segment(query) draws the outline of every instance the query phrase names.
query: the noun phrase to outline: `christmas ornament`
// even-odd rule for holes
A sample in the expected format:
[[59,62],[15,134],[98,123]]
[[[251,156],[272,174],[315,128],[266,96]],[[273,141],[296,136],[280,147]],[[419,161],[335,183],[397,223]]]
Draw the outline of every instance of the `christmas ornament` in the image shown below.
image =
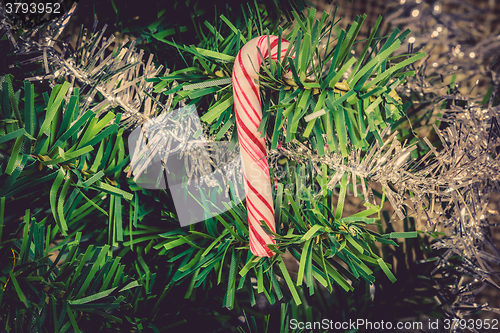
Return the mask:
[[249,41],[238,53],[233,70],[233,86],[234,102],[239,142],[240,142],[246,197],[249,227],[250,249],[254,255],[271,257],[273,254],[266,244],[275,244],[272,236],[265,232],[261,225],[262,220],[273,232],[275,231],[274,212],[268,163],[266,158],[267,152],[265,141],[258,129],[262,118],[262,111],[258,81],[258,71],[263,59],[269,57],[274,61],[286,53],[289,43],[274,36],[260,36]]

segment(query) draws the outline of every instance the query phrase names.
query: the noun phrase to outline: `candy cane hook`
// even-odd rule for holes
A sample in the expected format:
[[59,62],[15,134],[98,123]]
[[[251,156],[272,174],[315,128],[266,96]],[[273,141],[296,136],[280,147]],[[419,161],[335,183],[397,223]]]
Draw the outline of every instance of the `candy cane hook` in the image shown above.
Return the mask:
[[241,151],[249,227],[250,249],[254,255],[264,257],[271,257],[273,253],[266,244],[275,244],[274,238],[261,227],[261,219],[275,233],[274,211],[271,186],[265,139],[261,137],[261,132],[257,132],[262,118],[262,111],[258,80],[258,71],[263,60],[260,54],[265,58],[269,58],[269,50],[273,60],[281,59],[285,54],[289,44],[287,41],[281,40],[281,54],[277,55],[280,42],[278,36],[269,36],[270,50],[269,49],[267,36],[261,36],[253,39],[243,46],[236,58],[233,70],[233,90],[236,121]]

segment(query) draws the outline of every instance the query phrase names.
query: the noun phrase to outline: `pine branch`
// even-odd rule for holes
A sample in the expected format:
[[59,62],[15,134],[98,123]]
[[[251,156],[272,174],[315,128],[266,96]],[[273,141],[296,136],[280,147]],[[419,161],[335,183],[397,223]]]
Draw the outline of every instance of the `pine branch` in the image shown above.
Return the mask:
[[[128,43],[128,39],[118,42],[113,35],[105,37],[106,25],[98,31],[96,21],[91,32],[80,29],[78,41],[74,49],[67,38],[59,39],[76,9],[76,2],[72,9],[61,18],[53,20],[50,24],[39,26],[23,34],[19,39],[18,46],[14,53],[21,55],[30,57],[20,62],[21,66],[35,62],[42,62],[45,74],[28,77],[29,81],[48,80],[52,87],[63,81],[70,82],[69,94],[64,98],[68,101],[74,88],[79,87],[83,102],[80,106],[80,114],[84,114],[89,108],[99,116],[111,108],[121,108],[124,112],[121,120],[124,127],[137,126],[166,110],[163,101],[159,101],[153,92],[153,83],[147,81],[161,73],[163,65],[156,68],[152,55],[144,62],[144,52],[135,50],[135,41]],[[113,47],[113,52],[107,51]]]
[[[61,243],[56,248],[50,248],[47,242],[53,239],[51,226],[31,219],[30,211],[27,209],[24,220],[24,238],[14,246],[9,257],[11,263],[4,268],[4,273],[8,269],[8,280],[3,282],[2,314],[0,321],[5,327],[10,327],[18,331],[27,331],[36,330],[43,326],[54,331],[67,329],[71,326],[76,332],[89,326],[105,328],[111,323],[119,327],[127,327],[127,317],[115,310],[126,308],[141,292],[143,284],[123,273],[118,264],[120,257],[111,257],[108,245],[98,248],[88,247],[84,253],[77,254],[82,234],[78,233],[74,240]],[[7,254],[4,247],[3,253]]]

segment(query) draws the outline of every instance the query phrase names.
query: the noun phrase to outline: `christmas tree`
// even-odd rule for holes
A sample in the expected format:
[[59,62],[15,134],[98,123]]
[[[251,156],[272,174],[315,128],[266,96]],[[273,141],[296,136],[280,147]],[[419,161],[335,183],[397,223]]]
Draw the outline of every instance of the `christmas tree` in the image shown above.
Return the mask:
[[[426,71],[425,63],[436,53],[413,52],[416,39],[435,38],[412,26],[412,17],[424,21],[441,13],[441,7],[428,11],[416,6],[398,14],[399,28],[363,14],[344,25],[336,6],[320,12],[301,1],[271,1],[208,4],[196,0],[146,4],[131,16],[132,1],[99,6],[62,2],[59,14],[42,6],[25,18],[23,8],[0,3],[0,40],[4,54],[1,77],[0,172],[1,329],[7,332],[128,331],[156,332],[183,329],[211,332],[287,332],[345,330],[341,324],[356,321],[358,331],[369,330],[368,324],[393,323],[408,320],[424,323],[420,329],[429,330],[431,320],[464,320],[481,310],[500,313],[495,307],[477,303],[471,293],[487,285],[500,290],[494,268],[500,257],[490,233],[496,211],[487,206],[498,191],[500,131],[497,87],[492,66],[492,85],[477,98],[459,92],[456,78],[436,84],[436,73]],[[113,15],[117,36],[95,19]],[[92,11],[91,27],[77,27],[74,21]],[[433,134],[419,138],[415,131],[427,129]],[[384,326],[380,330],[395,331],[395,327]]]

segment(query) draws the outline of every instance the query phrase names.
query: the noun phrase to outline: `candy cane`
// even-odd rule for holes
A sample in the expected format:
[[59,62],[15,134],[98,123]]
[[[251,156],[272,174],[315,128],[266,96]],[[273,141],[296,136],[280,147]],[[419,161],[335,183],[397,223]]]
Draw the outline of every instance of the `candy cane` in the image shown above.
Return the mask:
[[[266,245],[275,243],[274,239],[261,226],[261,219],[275,233],[274,211],[272,199],[271,186],[265,139],[261,138],[261,134],[258,130],[262,117],[262,111],[258,81],[258,71],[262,63],[261,53],[264,58],[269,58],[269,50],[273,60],[277,60],[280,41],[277,36],[261,36],[253,39],[243,46],[236,58],[233,70],[233,90],[236,121],[241,151],[247,207],[250,241],[250,250],[255,256],[270,257],[274,254]],[[287,41],[282,40],[280,59],[284,56],[289,45]]]

